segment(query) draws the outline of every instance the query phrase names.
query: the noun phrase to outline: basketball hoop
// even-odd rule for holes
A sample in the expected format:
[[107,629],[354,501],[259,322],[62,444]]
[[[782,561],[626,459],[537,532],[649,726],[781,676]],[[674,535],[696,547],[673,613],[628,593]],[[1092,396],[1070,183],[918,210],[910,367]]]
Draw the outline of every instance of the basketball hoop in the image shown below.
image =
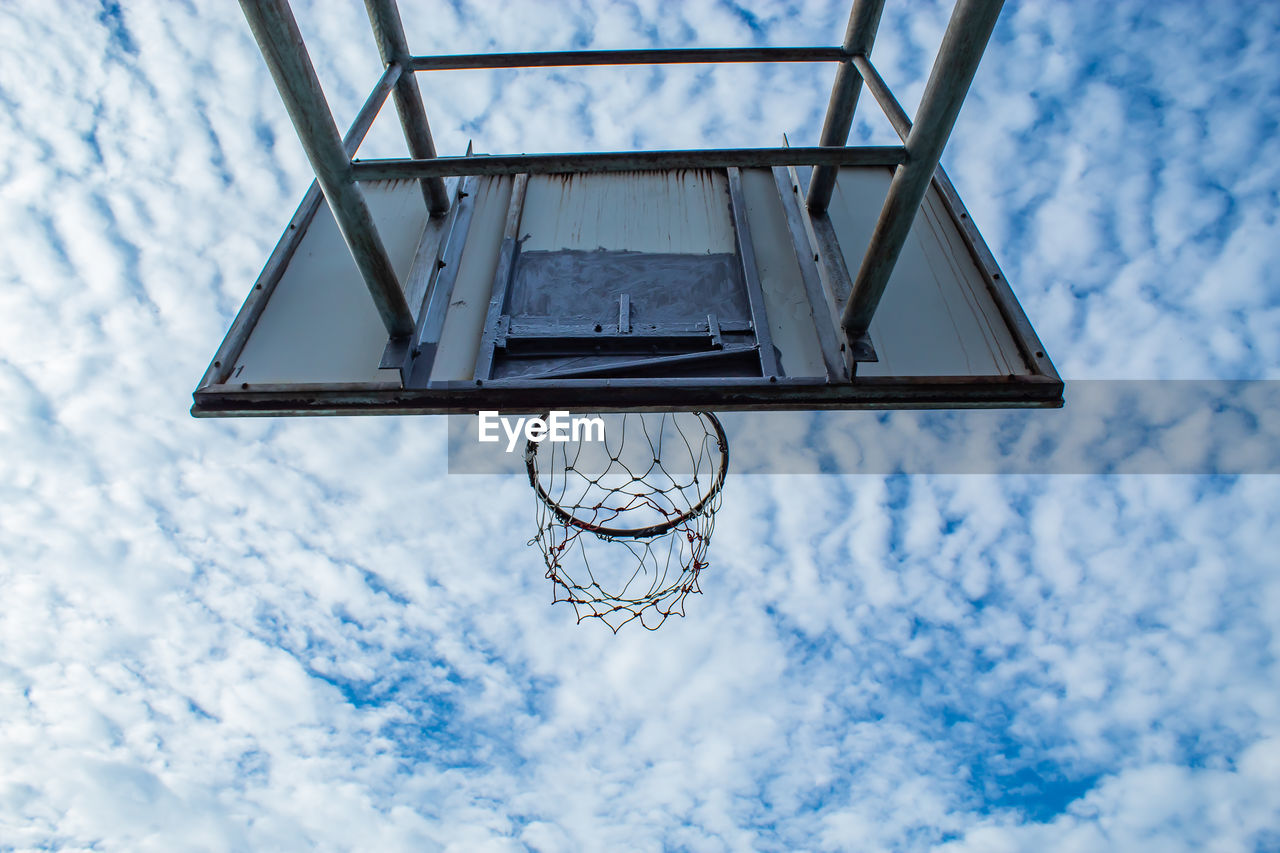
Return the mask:
[[673,614],[684,615],[684,599],[691,593],[700,593],[699,573],[707,567],[707,554],[728,462],[728,442],[720,422],[711,413],[600,414],[604,435],[587,433],[568,442],[528,441],[525,458],[531,484],[536,492],[538,533],[530,542],[542,550],[555,602],[568,601],[579,619],[599,618],[615,632],[633,619],[652,631]]

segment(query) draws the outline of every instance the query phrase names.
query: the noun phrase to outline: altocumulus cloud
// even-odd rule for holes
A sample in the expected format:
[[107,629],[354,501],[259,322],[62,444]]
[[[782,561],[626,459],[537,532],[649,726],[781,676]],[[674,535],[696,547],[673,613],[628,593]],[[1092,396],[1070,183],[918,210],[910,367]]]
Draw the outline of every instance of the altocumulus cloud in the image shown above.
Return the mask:
[[[533,500],[517,477],[445,477],[443,423],[419,419],[194,423],[186,413],[191,389],[310,175],[235,4],[16,2],[0,13],[0,240],[0,846],[22,849],[626,849],[1263,850],[1280,846],[1280,717],[1275,624],[1280,588],[1268,546],[1280,506],[1273,477],[809,476],[730,478],[703,595],[658,634],[577,626],[550,599],[528,538]],[[1067,378],[1277,378],[1277,143],[1280,11],[1254,4],[1134,3],[1009,4],[944,161]],[[441,151],[527,151],[774,143],[816,139],[831,69],[729,67],[443,74],[424,87]],[[848,9],[842,3],[403,4],[411,43],[419,52],[838,41]],[[294,3],[339,123],[353,116],[378,67],[360,4]],[[875,55],[909,109],[919,97],[948,4],[889,2]],[[380,119],[365,154],[400,154],[394,115]],[[868,108],[854,129],[860,139],[890,138]]]

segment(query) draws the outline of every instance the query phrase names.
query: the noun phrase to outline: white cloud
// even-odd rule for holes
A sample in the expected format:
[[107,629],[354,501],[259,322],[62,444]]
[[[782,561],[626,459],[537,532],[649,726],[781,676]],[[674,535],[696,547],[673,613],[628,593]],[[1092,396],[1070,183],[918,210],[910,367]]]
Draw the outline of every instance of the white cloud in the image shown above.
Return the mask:
[[[311,176],[235,5],[23,3],[0,16],[0,143],[0,655],[0,846],[125,849],[676,849],[1245,850],[1275,846],[1280,587],[1267,548],[1280,521],[1273,477],[730,476],[701,595],[657,634],[573,624],[569,607],[553,606],[533,550],[533,498],[518,478],[444,476],[444,424],[422,418],[196,422],[187,415],[190,390]],[[1227,6],[1207,20],[1199,6],[1009,7],[946,162],[1046,342],[1068,376],[1270,376],[1276,364],[1275,255],[1274,13]],[[501,151],[776,143],[817,137],[831,69],[595,69],[548,86],[549,72],[440,74],[423,87],[442,152]],[[746,3],[763,36],[731,4],[641,4],[404,7],[411,43],[423,53],[582,46],[835,43],[848,10],[836,2]],[[356,113],[378,65],[360,5],[296,3],[298,17],[340,123]],[[918,97],[947,9],[889,4],[875,56],[909,108]],[[821,433],[828,446],[857,455],[850,418],[797,419],[735,447],[744,461],[768,452],[768,439]],[[874,435],[944,449],[947,437],[889,419]],[[367,151],[399,154],[397,122],[383,119]]]

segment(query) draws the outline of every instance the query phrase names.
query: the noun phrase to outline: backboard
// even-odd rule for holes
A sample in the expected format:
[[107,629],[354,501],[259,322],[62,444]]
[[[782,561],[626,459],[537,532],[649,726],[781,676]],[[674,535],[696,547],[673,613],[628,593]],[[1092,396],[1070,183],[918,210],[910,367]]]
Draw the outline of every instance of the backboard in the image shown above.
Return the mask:
[[[320,87],[308,90],[309,62],[264,47],[291,38],[277,19],[287,3],[242,3],[318,175],[193,396],[196,416],[463,413],[489,409],[601,411],[1060,406],[1063,383],[937,160],[968,83],[955,63],[978,62],[945,42],[914,128],[852,37],[871,3],[856,2],[844,48],[713,50],[593,52],[413,58],[384,45],[387,70],[345,140],[308,138]],[[841,61],[834,97],[864,80],[904,139],[903,147],[848,148],[825,132],[822,147],[552,155],[436,157],[372,161],[350,160],[384,98],[393,91],[413,150],[403,83],[417,70],[535,64],[743,61]],[[951,26],[959,20],[982,0],[960,0]],[[375,21],[387,3],[368,2]]]

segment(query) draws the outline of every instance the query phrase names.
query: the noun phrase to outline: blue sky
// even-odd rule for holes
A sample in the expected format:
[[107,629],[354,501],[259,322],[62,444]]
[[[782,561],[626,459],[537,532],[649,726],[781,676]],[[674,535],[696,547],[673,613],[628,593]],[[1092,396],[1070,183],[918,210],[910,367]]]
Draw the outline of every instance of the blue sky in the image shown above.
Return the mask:
[[[1280,523],[1280,482],[1240,465],[1212,475],[808,475],[729,477],[701,595],[657,633],[574,625],[567,607],[554,607],[533,549],[534,498],[519,477],[446,477],[444,421],[418,418],[194,422],[189,395],[311,175],[236,4],[16,1],[0,12],[0,581],[0,849],[223,850],[265,849],[612,850],[1264,851],[1280,849],[1280,583],[1272,541]],[[1248,3],[1008,2],[943,162],[1066,380],[1280,379],[1280,6]],[[421,81],[440,151],[518,151],[759,145],[817,139],[831,68],[715,69],[462,72]],[[422,53],[593,47],[837,43],[849,10],[838,2],[432,3],[401,3],[411,46]],[[340,125],[353,117],[379,70],[361,3],[296,1],[293,5]],[[910,112],[917,101],[950,4],[889,0],[873,57]],[[403,153],[392,111],[376,124],[364,156]],[[864,102],[858,139],[892,142],[891,131]],[[818,429],[852,429],[829,415]]]

